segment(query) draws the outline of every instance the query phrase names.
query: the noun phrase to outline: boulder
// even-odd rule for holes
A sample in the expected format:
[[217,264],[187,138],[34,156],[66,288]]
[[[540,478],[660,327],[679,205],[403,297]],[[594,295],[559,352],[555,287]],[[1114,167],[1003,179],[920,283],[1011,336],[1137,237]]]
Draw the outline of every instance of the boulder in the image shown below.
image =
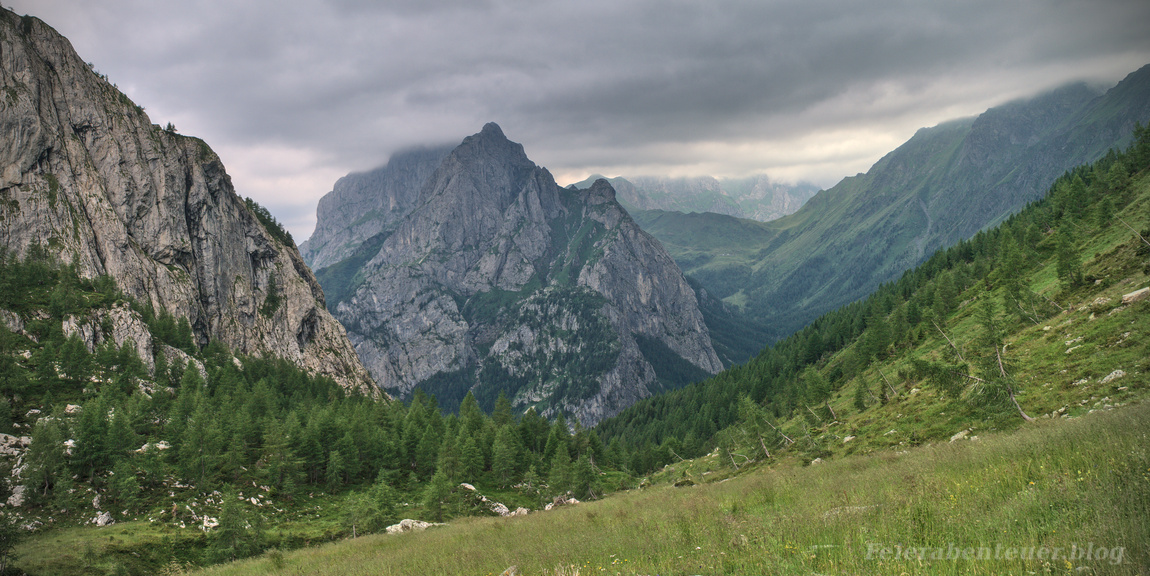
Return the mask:
[[1143,300],[1150,297],[1150,286],[1124,295],[1122,298],[1122,304],[1129,304]]
[[438,523],[428,522],[410,519],[404,519],[398,523],[387,527],[385,531],[389,534],[396,534],[401,533],[422,531],[435,526],[443,526],[443,523]]
[[1115,380],[1126,376],[1126,374],[1123,370],[1119,369],[1115,370],[1101,380],[1101,384],[1107,384]]

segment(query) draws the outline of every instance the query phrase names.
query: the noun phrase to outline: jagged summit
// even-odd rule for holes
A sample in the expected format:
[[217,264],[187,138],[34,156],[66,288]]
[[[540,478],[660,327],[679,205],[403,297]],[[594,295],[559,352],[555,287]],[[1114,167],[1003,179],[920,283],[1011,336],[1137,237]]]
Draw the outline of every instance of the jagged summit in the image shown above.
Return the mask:
[[567,412],[588,425],[659,389],[721,370],[691,287],[659,244],[640,230],[617,202],[612,186],[604,180],[585,190],[561,189],[547,170],[532,163],[520,144],[508,140],[498,125],[490,123],[449,152],[421,186],[411,211],[373,243],[356,244],[353,256],[317,272],[328,293],[342,295],[333,306],[369,369],[383,386],[405,396],[417,386],[434,393],[449,407],[470,390],[489,405],[502,390],[522,409],[532,405],[547,413]]

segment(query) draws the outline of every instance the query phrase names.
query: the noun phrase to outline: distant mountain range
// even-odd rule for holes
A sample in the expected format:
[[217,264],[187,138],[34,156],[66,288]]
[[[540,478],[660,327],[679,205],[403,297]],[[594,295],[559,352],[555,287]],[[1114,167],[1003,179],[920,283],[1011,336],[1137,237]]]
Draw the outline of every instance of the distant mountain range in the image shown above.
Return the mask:
[[[684,212],[708,212],[761,221],[769,221],[797,211],[805,202],[819,191],[818,186],[803,182],[792,184],[773,181],[766,174],[746,178],[721,180],[708,176],[671,178],[647,176],[606,178],[616,190],[619,202],[630,212],[641,210],[660,210]],[[596,175],[573,185],[580,189],[586,189],[603,176]]]
[[304,247],[337,317],[344,323],[362,359],[380,384],[399,396],[408,396],[417,388],[436,395],[442,408],[453,408],[471,391],[488,410],[502,392],[522,411],[533,406],[546,416],[564,412],[588,426],[655,392],[683,385],[719,371],[723,366],[714,349],[693,288],[660,245],[636,225],[617,201],[610,183],[600,180],[585,190],[561,188],[493,123],[449,151],[427,150],[396,155],[383,170],[343,178],[320,203],[317,229]]
[[633,218],[660,241],[684,271],[714,295],[739,308],[749,320],[767,324],[771,341],[792,333],[821,314],[862,297],[916,265],[936,251],[1002,221],[1041,194],[1064,172],[1129,144],[1135,123],[1150,123],[1150,65],[1135,72],[1105,93],[1084,84],[1073,84],[1039,96],[993,108],[975,118],[958,120],[919,130],[913,138],[877,162],[867,173],[851,177],[816,195],[793,214],[766,223],[714,213],[694,214],[666,210],[632,211]]

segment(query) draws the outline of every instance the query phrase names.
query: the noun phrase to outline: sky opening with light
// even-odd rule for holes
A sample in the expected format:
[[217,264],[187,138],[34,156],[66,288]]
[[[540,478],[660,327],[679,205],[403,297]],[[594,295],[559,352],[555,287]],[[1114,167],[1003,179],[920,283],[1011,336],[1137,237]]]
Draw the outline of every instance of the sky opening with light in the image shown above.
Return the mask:
[[311,235],[317,201],[343,175],[384,165],[393,152],[410,147],[458,142],[492,120],[563,185],[593,174],[739,177],[764,173],[779,181],[809,181],[824,187],[862,171],[923,128],[1079,80],[1107,88],[1150,61],[1150,3],[1143,0],[1034,0],[702,1],[398,0],[227,0],[6,0],[3,6],[44,20],[69,39],[80,55],[147,111],[152,121],[204,139],[222,158],[239,195],[254,197],[286,225],[298,242]]

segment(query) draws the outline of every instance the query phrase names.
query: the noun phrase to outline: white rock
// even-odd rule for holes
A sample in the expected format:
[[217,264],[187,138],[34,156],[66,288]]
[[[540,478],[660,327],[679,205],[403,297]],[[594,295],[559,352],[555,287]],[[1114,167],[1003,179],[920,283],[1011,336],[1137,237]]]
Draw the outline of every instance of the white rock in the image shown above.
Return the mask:
[[24,500],[24,496],[25,486],[21,485],[16,485],[13,489],[12,493],[6,502],[8,506],[15,507],[23,506]]
[[1112,381],[1126,376],[1126,374],[1123,370],[1119,369],[1120,370],[1115,370],[1101,380],[1101,384],[1107,384]]
[[386,533],[393,534],[426,530],[427,528],[435,526],[441,526],[446,524],[428,522],[410,519],[403,519],[399,523],[386,527]]
[[104,511],[97,516],[92,522],[101,527],[111,525],[115,523],[115,521],[110,511]]
[[844,444],[849,442],[856,438],[856,436],[851,435],[847,435],[843,440]]
[[969,429],[958,432],[950,437],[950,442],[954,442],[958,440],[966,438],[970,431]]

